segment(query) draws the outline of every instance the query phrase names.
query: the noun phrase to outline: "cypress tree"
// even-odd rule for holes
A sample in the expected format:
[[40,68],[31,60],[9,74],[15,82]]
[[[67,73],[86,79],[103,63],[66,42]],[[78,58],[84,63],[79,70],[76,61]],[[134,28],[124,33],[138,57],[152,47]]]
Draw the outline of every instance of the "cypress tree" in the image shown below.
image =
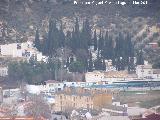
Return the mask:
[[80,34],[79,27],[78,18],[76,18],[75,26],[72,33],[72,40],[71,38],[72,43],[72,47],[73,51],[75,51],[80,48],[81,44],[80,38]]
[[59,32],[59,38],[60,44],[59,42],[60,46],[58,47],[64,47],[65,45],[65,35],[63,31],[63,25],[61,20],[61,24]]
[[135,70],[134,57],[130,57],[128,67],[128,71],[129,73],[133,71],[135,71]]
[[41,51],[41,45],[39,37],[39,30],[37,28],[35,36],[35,45],[34,46],[38,49],[36,50]]
[[106,71],[106,67],[105,60],[103,58],[102,66],[102,70],[105,71]]
[[102,33],[102,31],[100,31],[98,43],[98,50],[102,50],[104,46],[104,39]]
[[94,49],[96,52],[97,48],[97,38],[96,29],[94,32],[94,39],[93,37],[94,45]]
[[70,31],[67,31],[65,39],[65,45],[63,46],[66,46],[70,48],[72,48],[72,43],[71,38],[72,40],[72,35]]
[[81,42],[80,46],[81,44],[80,48],[88,50],[88,46],[91,46],[92,45],[91,34],[91,30],[88,19],[87,18],[84,22],[83,20],[83,27],[81,33]]
[[144,61],[143,52],[141,49],[137,54],[137,63],[135,64],[140,65],[144,65]]
[[88,72],[92,72],[93,70],[93,66],[92,55],[90,51],[89,57],[90,55],[88,63]]

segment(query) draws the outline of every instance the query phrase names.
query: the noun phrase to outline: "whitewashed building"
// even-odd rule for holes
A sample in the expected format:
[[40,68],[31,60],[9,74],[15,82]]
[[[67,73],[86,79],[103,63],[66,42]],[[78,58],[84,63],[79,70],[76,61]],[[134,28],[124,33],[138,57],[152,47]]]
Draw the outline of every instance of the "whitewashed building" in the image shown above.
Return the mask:
[[140,78],[149,78],[156,79],[160,79],[160,69],[154,69],[153,70],[152,65],[138,65],[136,68],[136,73],[139,79]]
[[92,72],[88,72],[85,74],[85,78],[86,82],[99,82],[103,81],[104,77],[104,72],[98,71],[94,71]]
[[140,78],[152,78],[153,71],[152,66],[153,65],[138,65],[136,68],[136,73],[139,79]]
[[28,60],[33,56],[37,58],[37,61],[46,61],[47,59],[47,57],[42,55],[41,51],[40,53],[36,48],[34,48],[33,42],[27,41],[28,42],[20,43],[14,43],[2,45],[0,45],[0,55],[3,56],[18,57],[26,58]]

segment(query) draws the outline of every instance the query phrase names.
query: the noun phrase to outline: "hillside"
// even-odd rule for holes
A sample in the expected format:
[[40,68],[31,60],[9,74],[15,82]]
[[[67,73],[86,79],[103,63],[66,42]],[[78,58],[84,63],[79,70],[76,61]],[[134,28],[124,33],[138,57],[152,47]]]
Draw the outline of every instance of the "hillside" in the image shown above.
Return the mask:
[[[57,0],[22,0],[24,1],[18,0],[0,0],[0,26],[1,30],[0,43],[2,44],[16,42],[20,42],[30,40],[34,40],[35,33],[35,29],[38,27],[40,29],[40,33],[42,40],[45,35],[48,29],[48,22],[50,18],[57,19],[59,23],[62,21],[64,30],[65,32],[68,30],[72,31],[75,21],[75,17],[79,17],[80,25],[81,28],[83,19],[88,18],[93,30],[95,29],[100,30],[102,27],[104,31],[109,30],[111,34],[116,35],[120,31],[125,33],[128,31],[132,33],[132,39],[135,43],[137,49],[143,48],[148,42],[157,41],[159,40],[159,33],[157,37],[153,35],[160,31],[151,29],[156,26],[159,21],[160,7],[160,1],[156,0],[148,1],[148,5],[136,5],[128,4],[124,6],[120,5],[97,5],[99,6],[93,5],[74,5],[72,0],[69,2],[64,2]],[[125,0],[127,4],[132,2],[128,0]],[[149,28],[150,33],[146,32]],[[149,56],[146,54],[146,58]]]

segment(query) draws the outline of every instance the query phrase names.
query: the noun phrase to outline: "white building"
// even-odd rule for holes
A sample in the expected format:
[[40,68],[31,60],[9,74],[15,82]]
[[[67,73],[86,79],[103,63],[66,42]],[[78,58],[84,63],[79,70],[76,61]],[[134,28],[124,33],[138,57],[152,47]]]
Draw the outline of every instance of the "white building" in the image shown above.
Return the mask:
[[138,65],[136,68],[136,73],[139,79],[140,78],[152,78],[153,71],[152,66],[153,65]]
[[8,67],[6,67],[2,66],[1,68],[0,66],[0,77],[4,77],[8,75]]
[[88,72],[85,74],[85,78],[86,82],[99,82],[103,81],[104,77],[104,72],[98,71],[94,71],[92,72]]
[[36,50],[38,49],[34,48],[33,43],[34,42],[27,41],[29,42],[19,43],[14,43],[2,45],[0,45],[0,54],[3,56],[19,57],[22,57],[27,59],[28,61],[32,55],[33,56],[37,58],[37,61],[46,61],[47,57],[42,55],[42,53]]
[[111,59],[109,60],[105,60],[106,67],[106,71],[116,71],[116,69],[112,64],[112,60]]
[[147,78],[160,79],[160,69],[154,69],[153,70],[152,65],[138,65],[136,68],[136,73],[139,79],[140,78]]
[[64,83],[59,82],[54,80],[48,80],[46,81],[45,82],[45,86],[44,86],[47,91],[50,92],[54,92],[58,91],[63,90],[64,86]]

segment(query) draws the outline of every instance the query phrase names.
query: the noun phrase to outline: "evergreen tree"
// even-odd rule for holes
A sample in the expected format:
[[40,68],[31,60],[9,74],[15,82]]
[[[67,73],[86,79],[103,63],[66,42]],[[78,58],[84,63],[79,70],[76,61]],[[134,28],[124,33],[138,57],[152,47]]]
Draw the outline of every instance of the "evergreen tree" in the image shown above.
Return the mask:
[[121,62],[119,57],[117,58],[116,58],[115,62],[116,66],[116,70],[120,71],[121,69],[121,67],[120,62]]
[[116,53],[116,57],[123,57],[124,55],[124,45],[125,47],[124,39],[121,33],[119,33],[118,37],[116,39],[116,46],[115,51]]
[[34,44],[36,44],[34,46],[36,47],[38,51],[41,51],[41,45],[39,37],[39,30],[37,28],[35,36],[35,40]]
[[91,34],[91,30],[88,19],[86,19],[83,23],[83,27],[81,33],[81,35],[80,39],[81,37],[80,47],[81,49],[85,49],[88,50],[88,46],[92,45]]
[[49,29],[47,38],[45,42],[44,50],[44,54],[48,55],[49,56],[53,56],[55,52],[55,50],[59,48],[60,47],[62,47],[63,42],[62,41],[64,40],[61,41],[60,39],[64,39],[64,35],[61,35],[60,32],[56,26],[56,21],[50,20],[49,23]]
[[88,72],[92,72],[93,70],[93,66],[92,55],[90,51],[89,57],[90,55],[88,63]]
[[128,71],[129,73],[133,71],[135,71],[135,70],[134,57],[130,57],[128,67]]
[[104,47],[102,49],[102,54],[103,58],[108,59],[113,59],[114,55],[113,51],[114,53],[113,43],[112,36],[108,36],[108,32],[106,32],[104,44]]
[[65,45],[65,35],[63,31],[63,25],[61,20],[61,24],[59,32],[59,39],[58,39],[60,43],[59,42],[60,46],[58,47],[64,47]]
[[81,38],[80,40],[80,34],[79,27],[78,18],[76,18],[75,26],[72,32],[71,46],[73,51],[75,52],[76,50],[80,48],[81,44],[81,40],[80,42]]
[[97,43],[98,45],[97,41],[97,37],[96,30],[94,32],[94,39],[93,37],[94,45],[94,49],[96,52],[97,48]]
[[69,47],[67,48],[72,48],[72,43],[71,38],[72,40],[72,35],[70,31],[67,31],[65,39],[65,45],[63,45]]
[[85,66],[82,62],[78,61],[75,61],[71,63],[69,67],[69,71],[72,72],[80,72],[81,73],[85,71]]
[[69,57],[68,57],[66,61],[66,68],[68,68],[70,64]]
[[102,32],[103,31],[100,31],[98,43],[98,48],[99,52],[101,50],[103,50],[104,44],[104,38]]
[[137,54],[137,63],[135,64],[140,65],[144,65],[144,61],[143,52],[141,49]]
[[102,66],[102,70],[105,71],[106,71],[106,67],[105,60],[103,58]]

